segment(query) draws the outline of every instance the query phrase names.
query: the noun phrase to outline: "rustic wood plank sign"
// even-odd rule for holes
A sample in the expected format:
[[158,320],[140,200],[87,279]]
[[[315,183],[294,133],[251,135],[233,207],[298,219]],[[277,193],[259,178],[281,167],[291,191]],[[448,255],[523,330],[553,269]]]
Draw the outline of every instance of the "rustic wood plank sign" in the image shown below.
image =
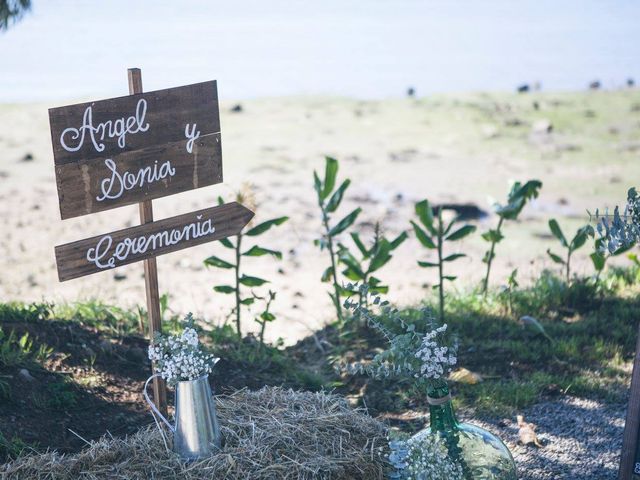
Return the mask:
[[[159,302],[156,256],[238,234],[253,216],[252,212],[236,202],[189,213],[153,222],[152,199],[222,182],[222,164],[217,86],[215,81],[143,93],[140,69],[128,69],[129,96],[50,109],[49,116],[60,210],[62,220],[135,203],[139,203],[140,225],[57,246],[55,250],[59,281],[65,281],[143,260],[144,265],[149,331],[150,338],[162,329]],[[154,397],[161,412],[166,415],[166,385],[157,376],[154,380]]]
[[55,248],[59,279],[63,281],[107,270],[215,240],[238,234],[255,214],[237,202],[227,204],[144,224],[62,245]]
[[630,390],[630,396],[628,404],[626,417],[618,478],[620,480],[640,480],[640,330],[639,328],[636,346],[632,376]]
[[222,169],[219,113],[216,81],[211,81],[192,85],[49,109],[49,114],[61,218],[65,219],[136,203],[222,182]]

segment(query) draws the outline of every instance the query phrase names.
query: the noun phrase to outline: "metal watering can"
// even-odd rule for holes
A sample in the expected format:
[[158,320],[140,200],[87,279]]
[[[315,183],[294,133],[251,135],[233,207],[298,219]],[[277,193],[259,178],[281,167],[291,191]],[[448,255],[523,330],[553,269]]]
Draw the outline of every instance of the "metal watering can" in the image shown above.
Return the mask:
[[[176,386],[175,403],[175,425],[171,424],[160,412],[148,396],[147,388],[151,380],[161,375],[155,374],[147,379],[144,388],[144,396],[151,408],[153,413],[163,421],[173,433],[173,451],[179,454],[183,459],[196,459],[208,456],[221,448],[221,436],[213,398],[207,374],[195,380],[177,382]],[[164,432],[161,430],[164,440]]]

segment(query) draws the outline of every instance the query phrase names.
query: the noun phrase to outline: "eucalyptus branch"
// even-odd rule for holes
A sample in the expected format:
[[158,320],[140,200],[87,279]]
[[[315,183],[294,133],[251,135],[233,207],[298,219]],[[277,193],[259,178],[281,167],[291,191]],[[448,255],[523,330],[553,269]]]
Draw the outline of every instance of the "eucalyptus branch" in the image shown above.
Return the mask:
[[606,209],[603,215],[597,209],[595,215],[588,212],[590,221],[594,219],[598,221],[597,227],[597,231],[601,239],[603,240],[600,246],[601,251],[608,251],[611,255],[623,248],[630,248],[640,241],[640,197],[635,188],[630,188],[627,193],[627,202],[622,215],[617,205],[612,216]]
[[[430,310],[426,309],[421,310],[420,324],[429,329],[424,331],[419,331],[414,323],[405,322],[397,309],[391,307],[387,301],[382,301],[379,295],[371,295],[367,285],[348,285],[347,289],[359,291],[363,296],[372,296],[372,305],[379,306],[381,313],[376,315],[360,303],[346,299],[344,306],[358,317],[364,317],[369,325],[382,334],[389,344],[389,348],[375,355],[372,361],[366,364],[361,362],[346,366],[348,373],[363,373],[376,378],[397,377],[406,378],[417,383],[425,383],[432,386],[440,384],[457,361],[455,347],[444,344],[443,339],[447,328],[446,324],[438,325]],[[385,324],[394,326],[402,333],[397,333]]]

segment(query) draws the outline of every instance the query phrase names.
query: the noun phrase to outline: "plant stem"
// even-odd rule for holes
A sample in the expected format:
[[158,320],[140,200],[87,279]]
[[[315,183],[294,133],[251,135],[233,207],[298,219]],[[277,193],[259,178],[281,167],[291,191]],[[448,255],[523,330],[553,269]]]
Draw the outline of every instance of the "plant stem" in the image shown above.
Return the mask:
[[443,266],[442,255],[443,233],[442,214],[442,210],[440,207],[438,210],[438,234],[437,238],[438,242],[437,245],[438,259],[439,281],[439,305],[440,321],[442,325],[444,322],[444,294],[443,287],[444,289],[443,280]]
[[[360,293],[359,298],[359,306],[361,309],[364,303],[365,308],[369,308],[368,301],[368,295],[364,295],[364,299],[362,293]],[[363,285],[368,285],[368,274],[366,273],[365,272],[362,282]],[[362,327],[366,326],[366,321],[362,321],[360,326]]]
[[[264,345],[264,337],[266,326],[267,320],[263,318],[261,324],[261,328],[259,336],[260,344],[260,349],[263,349]],[[270,310],[270,307],[274,297],[271,292],[270,290],[269,292],[269,299],[266,304],[265,311],[268,314]]]
[[326,231],[328,244],[328,248],[330,255],[333,281],[334,289],[334,299],[337,317],[339,322],[342,323],[343,321],[341,309],[340,297],[339,292],[339,287],[337,281],[337,273],[335,257],[332,238],[329,234],[330,230],[328,222],[328,217],[325,210],[321,204],[321,206],[323,213],[323,223]]
[[[486,298],[486,295],[488,290],[488,286],[491,267],[495,249],[496,241],[492,241],[491,246],[487,260],[487,269],[486,274],[483,285],[483,294]],[[498,236],[501,231],[501,227],[505,218],[501,217],[500,218],[496,231]]]
[[567,285],[569,284],[570,280],[570,262],[572,251],[570,247],[568,250],[566,265],[566,281]]
[[235,274],[235,282],[236,318],[236,326],[237,334],[240,339],[242,338],[241,329],[241,316],[240,289],[240,268],[241,256],[240,252],[241,247],[242,235],[240,232],[237,237],[236,251]]
[[[368,302],[368,297],[369,296],[365,295],[363,300],[362,296],[361,294],[360,305],[362,305],[362,302],[367,309],[369,305]],[[368,273],[365,272],[362,282],[363,285],[368,285],[369,280]]]
[[264,347],[264,335],[266,326],[266,322],[264,319],[261,323],[261,328],[259,336],[260,345],[260,349]]

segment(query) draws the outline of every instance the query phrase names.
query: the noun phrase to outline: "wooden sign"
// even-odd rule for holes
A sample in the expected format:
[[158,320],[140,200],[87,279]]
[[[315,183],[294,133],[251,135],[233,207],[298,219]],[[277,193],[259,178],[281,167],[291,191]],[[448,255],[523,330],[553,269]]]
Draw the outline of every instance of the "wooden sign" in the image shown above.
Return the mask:
[[227,204],[132,227],[58,246],[55,249],[59,280],[64,281],[110,269],[230,236],[237,235],[253,216],[253,212],[236,202]]
[[65,219],[144,201],[222,182],[222,169],[219,113],[216,81],[209,82],[50,109],[49,114],[61,218]]
[[[216,81],[151,92],[143,93],[140,69],[128,69],[129,96],[50,109],[49,114],[61,218],[65,219],[131,204],[138,203],[141,225],[58,246],[55,250],[59,279],[65,281],[143,260],[150,337],[162,330],[158,286],[156,256],[238,234],[253,216],[252,212],[236,202],[197,211],[154,222],[153,218],[152,199],[222,182],[222,168],[219,113]],[[160,411],[166,415],[166,384],[157,376],[154,380],[154,397]]]
[[630,396],[627,410],[618,478],[620,480],[636,480],[640,479],[640,328],[639,328],[630,390]]

